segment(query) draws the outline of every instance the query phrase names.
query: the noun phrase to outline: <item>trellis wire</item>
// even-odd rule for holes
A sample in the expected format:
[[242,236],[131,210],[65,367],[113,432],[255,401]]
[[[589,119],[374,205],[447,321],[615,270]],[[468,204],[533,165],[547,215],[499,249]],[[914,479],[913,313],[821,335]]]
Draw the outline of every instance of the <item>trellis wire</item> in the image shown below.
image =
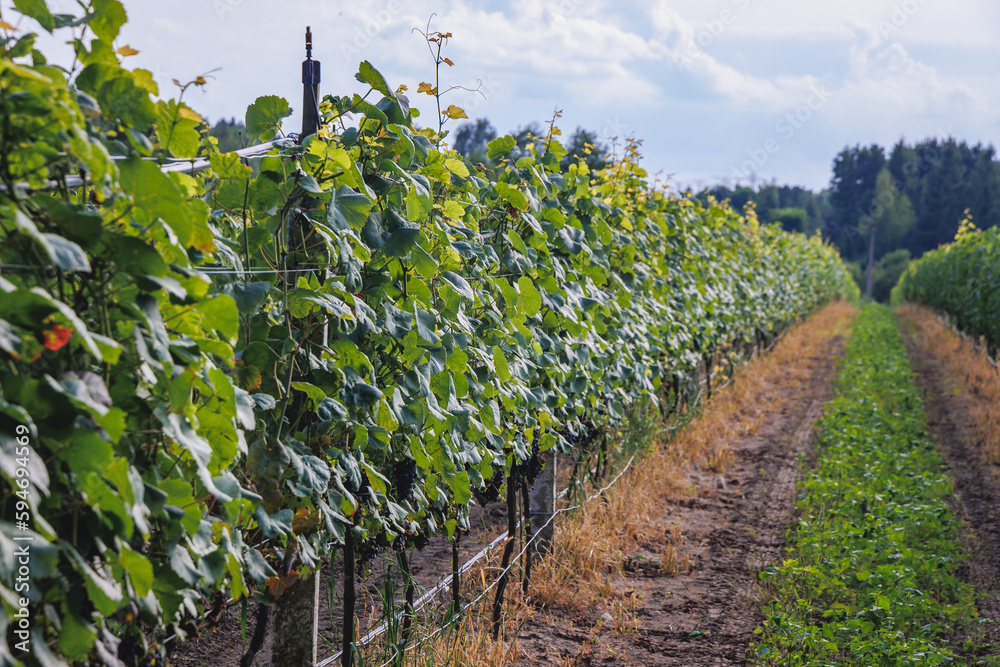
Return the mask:
[[[543,529],[552,523],[559,514],[579,509],[600,496],[614,485],[628,471],[635,459],[634,454],[619,473],[605,486],[579,504],[564,508],[557,509],[534,535],[526,541],[521,551],[512,557],[510,564],[475,598],[462,606],[459,613],[478,603],[491,590],[495,587],[500,578],[518,564],[520,558],[537,538]],[[507,540],[516,538],[510,536],[506,530],[459,569],[460,575],[465,573],[488,553]],[[416,601],[413,606],[414,613],[424,606],[440,593],[450,587],[453,575],[448,575],[433,588]],[[382,622],[357,642],[357,646],[365,646],[386,632],[386,622]],[[444,630],[446,626],[440,626],[430,635],[407,647],[404,651],[410,651],[425,643]],[[343,655],[339,652],[317,663],[316,667],[325,667],[333,663]],[[387,667],[396,659],[393,658],[379,667]],[[521,526],[522,520],[518,520],[514,530]],[[564,490],[559,497],[564,496],[567,490]]]
[[987,361],[995,370],[1000,371],[1000,363],[992,358],[989,353],[989,349],[982,346],[973,338],[969,336],[952,324],[950,316],[947,315],[935,314],[936,319],[954,332],[965,342],[970,345],[979,352],[982,352]]
[[[210,168],[210,160],[203,158],[170,158],[166,164],[161,165],[161,171],[166,173],[173,172],[195,173]],[[243,159],[254,159],[266,156],[272,149],[287,147],[295,145],[294,134],[288,137],[233,151],[237,155]],[[67,176],[64,181],[66,187],[82,187],[86,182],[81,176]],[[61,183],[53,180],[40,188],[33,188],[25,184],[16,184],[16,188],[49,190],[58,187]],[[118,161],[126,159],[131,156],[111,156],[112,161]],[[6,185],[0,183],[0,190],[6,190]]]

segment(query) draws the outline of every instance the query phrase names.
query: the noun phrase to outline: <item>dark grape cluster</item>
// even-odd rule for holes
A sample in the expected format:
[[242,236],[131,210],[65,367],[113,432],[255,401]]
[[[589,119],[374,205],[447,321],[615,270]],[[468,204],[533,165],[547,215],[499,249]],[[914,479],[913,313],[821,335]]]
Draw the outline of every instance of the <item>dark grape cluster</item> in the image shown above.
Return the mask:
[[375,560],[381,552],[384,545],[384,535],[377,538],[370,538],[363,541],[356,546],[355,553],[355,573],[360,578],[367,578],[372,572]]
[[473,492],[479,504],[483,507],[499,499],[503,483],[504,476],[501,471],[494,469],[493,475],[490,479],[486,481],[483,489],[473,489]]
[[539,455],[539,446],[536,441],[532,446],[530,457],[523,463],[519,465],[519,472],[529,485],[533,485],[542,468],[542,466]]
[[413,535],[410,539],[411,545],[421,551],[430,543],[430,535],[425,529]]
[[392,543],[392,551],[399,552],[403,551],[407,548],[414,547],[421,551],[429,544],[430,538],[425,529],[415,533],[408,533],[398,536]]
[[147,647],[143,637],[138,634],[129,634],[120,641],[118,648],[118,658],[128,667],[164,667],[168,664],[161,648],[155,643]]
[[539,452],[539,446],[537,443],[532,446],[532,452],[528,464],[527,476],[530,484],[533,484],[542,470],[543,465],[540,459]]
[[596,428],[593,421],[589,418],[584,418],[579,421],[583,428],[579,428],[574,432],[568,428],[559,431],[559,435],[567,442],[572,449],[579,451],[585,451],[596,438],[600,434],[600,430]]
[[129,667],[136,667],[141,659],[146,655],[146,648],[140,637],[134,634],[129,634],[120,641],[118,648],[118,658],[124,662]]
[[393,464],[392,469],[392,483],[396,498],[400,502],[406,501],[411,496],[414,482],[416,475],[416,463],[413,459],[406,458]]
[[370,482],[366,470],[362,469],[361,472],[361,481],[358,489],[356,490],[355,495],[356,500],[360,506],[363,506],[372,499]]
[[168,664],[161,648],[154,644],[147,653],[140,663],[140,667],[164,667]]

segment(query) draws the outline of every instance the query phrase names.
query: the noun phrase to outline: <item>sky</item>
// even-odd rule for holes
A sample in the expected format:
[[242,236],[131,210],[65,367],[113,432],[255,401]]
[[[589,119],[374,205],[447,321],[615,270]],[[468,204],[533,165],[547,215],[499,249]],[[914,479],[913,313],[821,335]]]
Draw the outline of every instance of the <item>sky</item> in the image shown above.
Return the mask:
[[[416,91],[418,83],[434,80],[434,62],[418,30],[452,32],[443,54],[455,63],[442,71],[442,87],[462,85],[445,96],[445,103],[463,107],[471,118],[488,117],[502,135],[532,122],[547,123],[557,108],[564,135],[579,126],[595,131],[608,143],[631,135],[643,141],[643,167],[682,188],[775,182],[820,190],[828,185],[834,156],[847,145],[878,143],[888,149],[902,138],[910,143],[937,136],[1000,146],[1000,3],[995,0],[587,0],[351,0],[123,0],[130,19],[118,42],[140,50],[127,64],[152,70],[164,96],[176,94],[173,78],[183,82],[212,71],[208,86],[188,92],[184,100],[209,119],[243,117],[246,106],[262,95],[281,95],[298,110],[302,97],[300,73],[305,25],[313,27],[314,57],[323,63],[322,93],[343,95],[366,90],[354,77],[360,62],[368,59],[394,87],[403,83],[424,124],[435,123],[433,99]],[[72,0],[48,0],[53,11],[72,11]],[[295,117],[286,128],[294,132],[301,122]]]

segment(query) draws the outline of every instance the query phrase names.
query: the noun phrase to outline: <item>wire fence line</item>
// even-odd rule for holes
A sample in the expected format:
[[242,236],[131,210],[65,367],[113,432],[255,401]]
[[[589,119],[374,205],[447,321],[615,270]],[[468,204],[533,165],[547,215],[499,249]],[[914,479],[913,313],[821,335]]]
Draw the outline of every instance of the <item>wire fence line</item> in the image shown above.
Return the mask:
[[982,345],[980,341],[968,335],[957,327],[952,321],[952,318],[948,315],[935,314],[935,318],[955,333],[965,342],[973,347],[977,351],[982,353],[992,368],[1000,372],[1000,363],[991,356],[988,347]]
[[[502,576],[510,572],[514,567],[519,565],[519,560],[527,551],[545,528],[549,526],[558,515],[579,509],[602,495],[616,484],[619,480],[631,467],[636,457],[633,455],[619,473],[605,486],[578,504],[555,510],[548,519],[524,544],[520,552],[512,556],[511,561],[478,596],[463,605],[456,616],[461,614],[482,600],[497,584]],[[461,575],[469,571],[476,563],[501,544],[517,536],[510,536],[509,531],[505,531],[459,568],[458,574]],[[453,576],[449,574],[413,604],[413,613],[417,612],[442,592],[450,588]],[[356,644],[361,647],[369,644],[387,631],[388,621],[383,621],[373,630],[360,639]],[[447,625],[441,625],[433,632],[403,650],[410,651],[426,643],[446,629]],[[316,667],[327,667],[342,657],[343,653],[339,652],[317,663]],[[379,667],[388,667],[401,656],[397,655]],[[519,519],[515,525],[515,531],[522,525],[523,520]],[[562,490],[558,497],[564,497],[569,489]]]
[[[264,157],[276,148],[286,148],[297,144],[297,135],[288,135],[287,137],[237,150],[231,152],[246,160],[255,159]],[[160,169],[165,173],[176,172],[193,174],[207,169],[211,166],[209,160],[203,157],[194,158],[166,158]],[[85,185],[87,181],[82,177],[75,174],[67,177],[62,181],[50,180],[43,187],[39,188],[25,184],[16,184],[15,188],[42,190],[54,189],[62,185],[73,188]],[[122,161],[133,156],[117,156],[111,156],[112,161]],[[161,162],[161,158],[141,158],[145,160]],[[4,184],[0,184],[0,191],[5,191],[8,187]]]

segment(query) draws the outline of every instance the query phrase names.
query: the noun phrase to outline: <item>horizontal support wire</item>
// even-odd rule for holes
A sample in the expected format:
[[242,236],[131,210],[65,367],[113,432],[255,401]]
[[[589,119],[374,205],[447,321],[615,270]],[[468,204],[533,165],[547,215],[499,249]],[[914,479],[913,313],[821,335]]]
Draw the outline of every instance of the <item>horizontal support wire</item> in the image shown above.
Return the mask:
[[[254,267],[243,269],[224,267],[197,267],[197,272],[210,275],[234,275],[253,274],[284,275],[310,273],[325,270],[327,266],[318,266],[311,268],[283,269],[275,269],[268,267]],[[50,265],[7,264],[0,262],[0,271],[6,270],[43,272],[56,270],[58,266]],[[87,273],[81,271],[77,271],[73,273]]]
[[[521,551],[512,557],[510,564],[478,596],[461,607],[459,613],[478,603],[492,589],[496,586],[500,578],[517,565],[520,558],[548,525],[560,514],[580,508],[597,498],[617,483],[634,462],[636,456],[632,456],[626,465],[610,483],[589,497],[583,502],[573,506],[557,509],[524,545]],[[476,563],[501,544],[517,537],[510,537],[506,530],[486,547],[461,566],[458,573],[463,575]],[[449,589],[452,581],[452,575],[449,574],[413,604],[413,613],[424,607],[439,594]],[[370,643],[386,632],[388,624],[384,621],[357,642],[357,646],[364,646]],[[440,626],[432,633],[404,650],[409,651],[425,643],[444,630],[446,626]],[[326,667],[332,664],[343,655],[339,652],[317,663],[316,667]],[[386,667],[396,660],[395,656],[380,667]],[[515,526],[515,530],[522,524],[519,519]],[[565,496],[568,489],[560,493],[559,497]]]
[[951,318],[946,314],[944,315],[936,314],[935,318],[959,336],[962,340],[970,345],[978,352],[982,352],[989,364],[996,370],[1000,371],[1000,364],[992,358],[987,347],[982,346],[976,339],[968,335],[959,329],[951,322]]
[[[163,173],[177,172],[193,174],[209,168],[211,163],[205,158],[167,158],[167,162],[159,167]],[[289,147],[297,144],[296,139],[291,138],[292,134],[289,138],[284,138],[237,150],[232,152],[245,160],[261,158],[267,155],[272,149]],[[68,176],[62,181],[51,180],[41,187],[36,187],[25,184],[16,184],[14,188],[30,190],[44,190],[55,189],[64,183],[68,187],[74,188],[83,186],[86,182],[81,176]],[[111,156],[112,161],[123,161],[131,156]],[[0,191],[6,191],[6,185],[0,183]],[[142,158],[150,161],[155,160],[159,162],[157,158]]]

